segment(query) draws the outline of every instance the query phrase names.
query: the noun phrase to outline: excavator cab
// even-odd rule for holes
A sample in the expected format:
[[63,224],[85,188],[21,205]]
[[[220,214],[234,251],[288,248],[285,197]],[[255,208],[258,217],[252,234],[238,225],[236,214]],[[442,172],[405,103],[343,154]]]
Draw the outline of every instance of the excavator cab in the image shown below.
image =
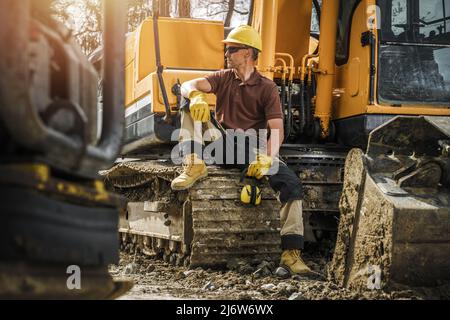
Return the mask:
[[335,88],[339,90],[339,97],[329,112],[334,119],[335,134],[338,141],[347,145],[366,148],[369,135],[371,131],[398,115],[450,115],[448,107],[449,87],[449,60],[448,8],[443,1],[359,1],[341,2],[337,17],[336,66]]

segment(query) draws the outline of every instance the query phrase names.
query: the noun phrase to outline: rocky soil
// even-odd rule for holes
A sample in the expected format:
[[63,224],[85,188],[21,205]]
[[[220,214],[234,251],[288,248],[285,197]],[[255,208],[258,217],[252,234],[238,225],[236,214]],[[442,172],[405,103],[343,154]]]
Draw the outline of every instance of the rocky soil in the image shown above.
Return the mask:
[[450,287],[446,286],[431,291],[421,288],[400,290],[391,292],[384,292],[380,290],[357,292],[341,288],[331,282],[327,281],[325,275],[328,261],[326,256],[315,248],[309,248],[304,257],[307,264],[319,274],[313,280],[296,276],[286,279],[280,279],[273,275],[277,266],[274,262],[262,261],[258,266],[252,266],[243,261],[230,262],[227,270],[206,270],[199,268],[192,270],[182,267],[174,267],[158,259],[138,254],[131,254],[122,252],[119,265],[112,265],[109,270],[114,277],[131,279],[134,283],[134,288],[120,299],[140,300],[145,299],[155,300],[186,299],[243,300],[320,300],[329,299],[333,300],[350,299],[354,300],[377,299],[441,299],[450,297]]

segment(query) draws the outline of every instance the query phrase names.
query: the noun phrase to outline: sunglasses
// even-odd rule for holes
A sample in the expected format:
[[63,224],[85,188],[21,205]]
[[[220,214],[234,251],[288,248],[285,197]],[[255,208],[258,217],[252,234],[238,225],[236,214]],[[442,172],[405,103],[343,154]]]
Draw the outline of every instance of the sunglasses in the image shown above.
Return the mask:
[[248,49],[248,47],[242,47],[230,46],[225,49],[225,53],[229,53],[232,54],[244,49]]

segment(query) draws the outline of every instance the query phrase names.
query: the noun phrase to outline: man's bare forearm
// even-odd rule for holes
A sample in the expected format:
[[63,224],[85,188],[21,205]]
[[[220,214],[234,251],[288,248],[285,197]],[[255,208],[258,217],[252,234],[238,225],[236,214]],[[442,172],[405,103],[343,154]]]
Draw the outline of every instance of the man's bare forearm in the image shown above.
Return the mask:
[[281,135],[279,138],[280,139],[269,138],[267,144],[268,142],[268,147],[267,154],[273,158],[277,156],[281,147],[282,143],[284,139]]
[[270,137],[267,142],[267,155],[271,156],[272,158],[276,157],[279,153],[279,151],[284,140],[284,133],[283,120],[281,119],[275,119],[273,120],[269,120],[269,127],[271,131],[271,133]]

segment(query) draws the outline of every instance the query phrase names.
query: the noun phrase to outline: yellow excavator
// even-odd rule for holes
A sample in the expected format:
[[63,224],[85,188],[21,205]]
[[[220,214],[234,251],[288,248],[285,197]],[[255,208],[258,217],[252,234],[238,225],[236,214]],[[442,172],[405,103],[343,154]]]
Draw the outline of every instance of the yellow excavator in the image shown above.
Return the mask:
[[[258,62],[258,70],[278,84],[284,116],[286,141],[279,154],[303,181],[305,192],[304,209],[305,241],[337,240],[328,276],[342,286],[358,288],[388,288],[398,285],[438,285],[450,277],[450,0],[325,0],[321,1],[253,0],[249,22],[261,35],[264,47]],[[224,266],[236,259],[245,258],[255,263],[261,259],[278,259],[280,252],[278,210],[280,205],[269,188],[263,187],[261,206],[249,207],[240,202],[239,172],[213,168],[208,178],[187,191],[173,192],[169,183],[181,170],[176,164],[176,130],[179,125],[180,83],[224,68],[224,48],[221,42],[228,31],[219,22],[159,17],[156,12],[126,39],[126,74],[125,141],[121,160],[105,174],[107,185],[128,198],[127,210],[122,212],[120,222],[122,249],[160,255],[168,262],[190,266]],[[311,33],[312,18],[320,27],[320,35]],[[215,96],[209,96],[209,102],[214,112]]]
[[108,272],[108,264],[119,263],[119,241],[117,233],[119,211],[124,205],[124,199],[107,191],[97,171],[110,167],[118,157],[123,135],[124,111],[124,76],[123,63],[126,21],[124,2],[120,0],[105,0],[104,12],[105,16],[104,95],[104,109],[102,127],[98,128],[97,109],[98,74],[69,31],[52,17],[51,0],[5,0],[0,2],[0,136],[0,213],[2,224],[0,239],[0,299],[41,299],[103,299],[115,297],[128,289],[128,282],[114,281]]

